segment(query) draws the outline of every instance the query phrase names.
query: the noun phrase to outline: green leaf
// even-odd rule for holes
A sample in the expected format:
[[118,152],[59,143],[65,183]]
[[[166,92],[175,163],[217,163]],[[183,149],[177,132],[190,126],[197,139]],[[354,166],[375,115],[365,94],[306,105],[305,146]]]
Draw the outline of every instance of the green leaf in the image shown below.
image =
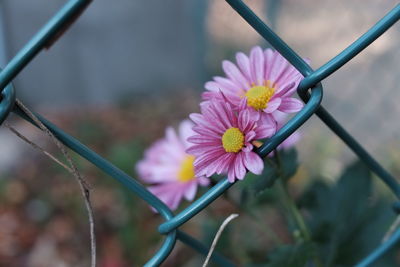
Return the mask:
[[293,177],[296,173],[299,165],[298,160],[298,155],[297,150],[293,148],[294,149],[284,150],[280,150],[278,151],[280,159],[281,165],[281,174],[283,179],[287,180]]
[[264,266],[269,267],[283,267],[281,266],[290,267],[299,267],[304,266],[314,257],[315,253],[315,245],[310,242],[300,242],[293,245],[284,245],[275,249],[269,254],[267,264]]
[[277,179],[280,178],[288,180],[295,174],[298,168],[297,152],[294,148],[289,150],[283,150],[279,151],[280,163],[280,171],[276,162],[271,158],[266,158],[264,161],[265,166],[261,175],[257,175],[250,173],[248,173],[245,179],[240,184],[241,190],[240,203],[244,204],[259,205],[267,203],[273,203],[276,199],[276,192],[273,190],[266,190],[272,187]]
[[265,189],[270,188],[275,182],[277,178],[278,180],[278,172],[276,168],[270,165],[266,164],[265,163],[265,167],[261,175],[256,176],[251,187],[252,188],[254,193],[257,194],[262,193]]
[[320,180],[314,183],[301,199],[300,204],[309,213],[308,222],[312,232],[312,238],[317,244],[320,258],[325,260],[324,264],[327,266],[336,266],[340,265],[351,266],[355,264],[369,253],[380,244],[380,240],[395,215],[390,210],[390,204],[386,199],[381,196],[373,196],[371,174],[367,166],[360,162],[355,162],[345,169],[334,186],[330,186],[324,183]]

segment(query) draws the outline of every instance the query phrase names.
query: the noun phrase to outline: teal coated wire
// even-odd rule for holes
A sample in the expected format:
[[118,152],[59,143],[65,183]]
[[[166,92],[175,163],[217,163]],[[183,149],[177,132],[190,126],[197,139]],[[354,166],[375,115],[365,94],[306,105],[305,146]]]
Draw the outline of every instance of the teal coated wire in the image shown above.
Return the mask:
[[[74,138],[63,131],[53,124],[42,117],[41,115],[34,113],[35,116],[58,138],[61,142],[87,160],[121,183],[144,200],[153,207],[167,220],[171,219],[173,215],[169,208],[161,201],[134,179],[118,168],[94,152]],[[162,246],[152,259],[145,266],[157,266],[163,262],[173,249],[176,241],[176,231],[171,231],[167,236]],[[35,124],[17,105],[13,112],[35,125]]]
[[[10,83],[31,60],[52,40],[63,30],[92,0],[71,0],[60,9],[40,30],[17,54],[6,66],[0,73],[0,87],[2,95],[0,109],[0,119],[4,120],[13,106],[15,101],[15,92]],[[62,142],[111,176],[119,181],[146,201],[160,212],[166,220],[172,218],[172,213],[167,206],[133,179],[99,156],[73,138],[62,131],[39,115],[36,114],[40,119]],[[145,266],[156,266],[162,263],[172,250],[176,241],[176,230],[168,234],[164,243],[158,252],[149,261]],[[15,112],[27,120],[33,123],[18,107]]]
[[356,139],[349,134],[322,106],[316,111],[316,115],[349,147],[370,169],[373,172],[387,185],[396,196],[398,198],[400,198],[400,186],[396,179],[381,166],[362,146],[358,143]]
[[[322,86],[318,86],[312,90],[310,102],[284,126],[271,138],[258,149],[257,152],[263,158],[271,152],[284,140],[288,137],[310,118],[319,106],[322,99]],[[291,63],[297,67],[302,69],[302,73],[306,74],[312,71],[311,67],[299,56],[278,36],[271,30],[256,16],[245,16],[242,14],[248,14],[253,12],[240,1],[226,1],[236,10],[251,24],[257,25],[258,29],[265,29],[262,36],[266,38],[270,43],[275,45],[277,50],[283,55],[286,55]],[[172,219],[160,225],[158,229],[160,233],[167,233],[183,224],[197,214],[214,200],[228,189],[232,185],[225,178],[202,196],[195,201],[188,207]]]
[[359,267],[365,267],[370,266],[396,245],[400,239],[400,229],[398,229],[387,241],[383,243],[365,258],[356,265],[354,266]]
[[[308,101],[304,93],[308,89],[307,85],[312,83],[303,83],[311,76],[315,73],[303,60],[260,19],[240,0],[226,0],[249,24],[284,56],[288,55],[287,60],[293,64],[299,71],[303,71],[304,79],[300,82],[299,89],[299,94],[304,101]],[[354,153],[362,159],[370,168],[377,175],[383,180],[398,198],[400,198],[400,186],[394,177],[389,174],[340,124],[321,106],[315,114],[350,147]],[[396,22],[400,19],[400,5],[397,5],[382,19],[373,27],[343,51],[336,57],[320,68],[320,73],[325,73],[336,70],[374,41]],[[314,80],[314,82],[319,82],[322,80]],[[309,73],[307,77],[306,73]]]
[[16,94],[14,88],[11,83],[6,86],[6,87],[0,94],[0,126],[4,120],[5,120],[12,109],[13,109],[16,97]]
[[353,43],[332,59],[303,79],[299,87],[305,89],[306,89],[320,82],[327,77],[337,70],[353,58],[362,51],[380,36],[384,33],[400,19],[400,4],[398,4],[390,11],[370,29]]
[[[297,114],[272,137],[263,144],[256,152],[264,158],[269,153],[303,124],[315,113],[333,131],[388,185],[396,195],[400,198],[400,187],[395,178],[388,173],[320,104],[322,99],[323,88],[320,82],[333,73],[353,58],[381,35],[400,19],[400,4],[395,7],[369,30],[357,40],[339,54],[315,71],[273,31],[260,19],[240,0],[226,0],[248,23],[294,66],[303,74],[304,78],[299,85],[298,92],[300,96],[307,105]],[[166,235],[164,242],[155,255],[147,262],[146,266],[159,266],[171,252],[177,239],[204,254],[208,251],[206,247],[194,238],[176,229],[192,218],[232,186],[225,178],[185,209],[175,216],[168,207],[139,183],[128,175],[42,117],[36,114],[41,121],[52,131],[59,140],[125,186],[160,212],[166,221],[159,226],[159,232]],[[0,73],[0,123],[6,118],[15,101],[15,91],[10,83],[31,60],[52,40],[89,4],[92,0],[70,0],[49,21],[17,54]],[[356,266],[360,267],[369,266],[382,256],[400,240],[400,229],[389,240],[381,245]],[[224,258],[216,254],[212,259],[222,266],[235,266]],[[16,106],[13,111],[25,119],[34,123]],[[311,93],[307,92],[311,87]]]
[[0,93],[4,87],[12,81],[20,72],[50,41],[57,37],[60,33],[60,31],[64,30],[67,25],[75,19],[78,14],[92,1],[90,0],[70,0],[42,27],[39,31],[11,60],[0,73]]
[[[322,98],[322,87],[319,86],[312,90],[310,101],[306,104],[304,108],[299,112],[283,127],[272,137],[256,151],[261,157],[264,157],[274,150],[278,145],[300,127],[315,111],[318,107]],[[158,229],[160,233],[165,234],[180,226],[196,215],[233,185],[225,178],[192,203],[185,209],[178,214],[173,218],[161,224]]]
[[158,231],[162,234],[166,234],[180,226],[189,220],[193,217],[200,212],[212,202],[216,199],[232,186],[235,183],[231,183],[225,178],[224,178],[200,197],[193,202],[186,208],[179,213],[173,218],[163,223],[158,227]]
[[[300,58],[297,54],[291,55],[290,49],[281,39],[277,39],[275,33],[260,19],[240,0],[226,0],[248,23],[290,62],[305,76],[298,89],[299,94],[304,101],[308,100],[305,90],[310,86],[321,81],[313,78],[312,82],[303,82],[314,73],[305,73],[309,71],[301,64]],[[320,68],[317,77],[326,77],[335,71],[348,61],[355,56],[382,34],[396,22],[400,19],[400,6],[398,5],[392,10],[371,29],[352,44],[336,57]],[[365,162],[370,169],[375,173],[384,181],[398,198],[400,195],[400,187],[396,179],[389,174],[342,126],[321,106],[320,106],[316,113],[320,119],[344,141],[361,160]],[[368,267],[392,247],[388,245],[382,245],[362,262]],[[400,234],[394,236],[389,240],[394,244],[400,240]]]
[[[167,220],[173,219],[172,214],[168,207],[150,192],[135,180],[97,154],[92,151],[77,140],[60,129],[37,113],[34,113],[38,118],[61,142],[115,179],[120,182],[133,192],[159,211],[162,216]],[[176,238],[180,237],[181,241],[204,254],[206,247],[200,242],[180,230],[177,237],[177,231],[175,229],[169,232],[164,243],[160,249],[146,264],[147,267],[153,266],[157,266],[163,262],[172,250],[176,242]],[[217,253],[211,259],[211,260],[224,266],[234,266],[229,261]],[[36,125],[17,105],[14,110],[15,113],[24,119]]]
[[249,7],[239,0],[226,0],[227,3],[240,15],[267,41],[284,57],[304,76],[309,75],[312,71],[311,67],[291,48],[273,31],[257,16],[254,13]]

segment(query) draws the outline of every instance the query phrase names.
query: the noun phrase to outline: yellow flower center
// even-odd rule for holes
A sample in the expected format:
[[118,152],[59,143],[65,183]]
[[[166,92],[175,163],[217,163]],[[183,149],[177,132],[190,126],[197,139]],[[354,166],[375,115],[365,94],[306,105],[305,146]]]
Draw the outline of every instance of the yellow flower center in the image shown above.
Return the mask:
[[195,178],[195,176],[194,165],[193,165],[195,157],[191,155],[187,155],[182,162],[181,165],[180,169],[178,173],[178,180],[182,182],[187,182]]
[[226,152],[238,152],[243,148],[245,139],[244,135],[238,128],[232,127],[225,131],[225,132],[222,137],[222,141],[223,147],[224,148]]
[[275,91],[274,87],[272,87],[271,82],[267,81],[265,85],[263,86],[260,85],[251,87],[245,94],[247,98],[247,104],[257,110],[261,110],[266,108],[269,101],[273,95]]

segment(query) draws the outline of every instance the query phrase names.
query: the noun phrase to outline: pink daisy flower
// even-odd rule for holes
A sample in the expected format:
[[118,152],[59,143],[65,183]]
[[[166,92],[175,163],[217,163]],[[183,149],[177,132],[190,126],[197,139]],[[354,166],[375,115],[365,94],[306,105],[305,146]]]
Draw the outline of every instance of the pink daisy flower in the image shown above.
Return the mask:
[[250,110],[246,108],[246,101],[244,98],[238,112],[234,112],[230,103],[214,98],[201,106],[202,111],[201,114],[191,114],[190,117],[196,124],[192,130],[197,133],[187,139],[194,144],[187,149],[188,153],[193,154],[196,158],[194,162],[196,175],[209,177],[215,173],[220,174],[227,174],[229,182],[233,182],[237,179],[242,180],[246,174],[246,170],[256,174],[261,174],[264,166],[263,160],[253,151],[252,141],[259,139],[270,137],[275,131],[274,126],[269,124],[258,125],[259,117],[258,113],[251,114]]
[[274,119],[269,115],[277,111],[288,113],[298,112],[303,107],[303,103],[299,100],[292,97],[297,88],[299,83],[303,77],[289,62],[276,51],[270,49],[262,50],[258,45],[251,50],[249,57],[241,52],[236,54],[236,65],[228,60],[224,60],[222,64],[223,69],[227,77],[214,77],[214,81],[210,81],[205,84],[205,88],[209,91],[203,93],[202,98],[207,101],[215,97],[220,98],[220,91],[234,107],[238,106],[244,97],[247,101],[247,105],[261,114],[261,119],[269,121]]
[[145,151],[145,158],[137,163],[136,169],[140,177],[143,181],[152,185],[148,187],[149,191],[162,200],[171,210],[175,210],[178,206],[183,198],[189,201],[194,200],[198,185],[206,186],[210,182],[207,178],[195,175],[193,163],[195,159],[194,155],[190,155],[185,152],[190,145],[187,141],[188,137],[195,133],[192,131],[193,123],[188,120],[183,120],[179,127],[179,136],[172,127],[166,128],[166,136],[162,139],[155,142],[149,149]]

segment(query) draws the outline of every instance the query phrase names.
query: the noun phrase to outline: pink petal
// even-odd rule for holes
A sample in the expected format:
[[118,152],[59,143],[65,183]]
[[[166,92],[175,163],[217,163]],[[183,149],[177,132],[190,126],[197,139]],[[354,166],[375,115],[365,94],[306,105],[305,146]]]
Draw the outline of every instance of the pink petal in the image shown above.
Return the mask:
[[208,177],[212,176],[213,174],[217,173],[217,170],[219,170],[221,165],[223,165],[225,158],[224,156],[227,154],[225,154],[214,160],[209,164],[208,164],[206,173],[204,174]]
[[[208,114],[204,115],[195,113],[190,114],[189,116],[192,121],[199,126],[201,126],[201,128],[205,129],[212,133],[214,133],[213,136],[218,136],[219,133],[223,133],[225,129],[213,127],[216,126],[211,123],[210,122],[206,116],[210,114],[207,113],[209,112],[203,112]],[[192,130],[196,132],[197,127],[195,126],[193,126]]]
[[281,85],[289,83],[294,82],[298,79],[303,77],[296,68],[295,69],[292,65],[288,64],[287,67],[280,75],[276,80],[276,84]]
[[276,130],[276,127],[272,125],[261,125],[263,126],[258,126],[256,129],[257,134],[255,139],[262,139],[270,137],[275,134]]
[[249,81],[251,80],[250,65],[250,61],[248,57],[243,53],[242,52],[238,52],[236,55],[236,58],[237,64],[243,74],[247,79]]
[[[284,86],[276,88],[278,89],[276,90],[274,95],[277,97],[282,97],[282,96],[287,94],[289,91],[293,91],[293,86],[294,88],[295,84],[296,83],[292,82],[287,84]],[[294,90],[296,90],[295,88]]]
[[262,173],[264,166],[264,164],[262,160],[256,153],[252,152],[247,152],[249,153],[243,153],[244,155],[244,163],[247,169],[251,172],[255,174],[259,175]]
[[228,170],[228,180],[231,184],[232,183],[235,181],[235,170],[233,165],[235,164],[231,164],[230,168]]
[[223,149],[222,150],[215,152],[206,156],[196,158],[194,163],[196,176],[201,176],[206,175],[206,173],[210,172],[209,169],[209,165],[213,162],[215,161],[224,154],[226,153]]
[[197,190],[197,182],[198,181],[194,180],[187,183],[184,193],[184,198],[185,196],[186,200],[191,201],[193,200],[196,194]]
[[301,136],[301,134],[300,133],[296,131],[281,143],[278,147],[278,148],[283,149],[287,149],[293,146],[300,140]]
[[215,170],[217,174],[226,173],[228,168],[234,159],[234,153],[226,153],[225,155],[221,156],[221,165],[220,163],[217,169]]
[[239,112],[238,124],[239,128],[243,133],[247,133],[249,131],[253,129],[256,123],[259,119],[259,112],[257,111],[252,110],[248,109],[246,109]]
[[274,57],[273,65],[269,74],[269,76],[268,80],[269,80],[274,83],[275,83],[277,79],[282,72],[284,70],[288,63],[284,57],[279,54],[279,52],[275,51],[274,54],[275,54]]
[[[289,64],[291,63],[287,63],[288,66],[287,67],[281,74],[277,79],[276,82],[279,86],[284,86],[289,83],[294,82],[295,84],[296,90],[300,81],[304,78],[303,75],[293,66]],[[304,59],[308,65],[310,62],[310,60],[308,59]]]
[[248,108],[248,109],[250,113],[250,117],[253,119],[251,120],[258,121],[260,120],[262,114],[266,114],[265,113],[258,111],[252,108]]
[[248,98],[244,97],[240,100],[239,107],[239,111],[241,111],[247,109],[247,99]]
[[243,157],[244,156],[242,155],[247,153],[240,152],[238,153],[237,153],[234,166],[235,166],[235,174],[237,179],[241,180],[245,177],[246,173],[246,169],[244,165]]
[[271,113],[278,109],[279,105],[280,107],[281,102],[281,98],[277,97],[274,97],[268,102],[267,107],[267,108],[263,110],[263,111],[267,113]]
[[219,150],[221,145],[217,146],[215,145],[198,144],[190,146],[186,149],[186,153],[190,154],[191,155],[195,155],[195,156],[203,154],[208,153],[215,150]]
[[248,109],[240,111],[238,119],[238,124],[239,128],[242,132],[246,132],[247,127],[248,127],[251,122],[250,117],[250,113]]
[[227,60],[224,60],[222,64],[223,68],[224,71],[229,78],[233,81],[241,88],[247,88],[249,85],[247,80],[246,79],[237,67],[231,62]]
[[221,113],[215,111],[215,109],[211,109],[211,107],[207,113],[208,128],[214,128],[219,133],[223,134],[229,126],[225,125],[227,124],[226,121],[222,120],[220,117]]
[[166,140],[170,143],[168,144],[174,147],[174,149],[169,149],[168,152],[172,155],[178,159],[180,159],[182,155],[182,153],[181,151],[185,149],[182,142],[178,137],[175,130],[171,127],[168,127],[166,130]]
[[186,148],[190,145],[188,142],[188,138],[194,135],[195,135],[195,133],[192,129],[192,128],[194,125],[190,120],[186,119],[182,121],[179,126],[179,135],[180,139],[183,143],[185,148]]
[[293,85],[294,83],[293,87],[290,87],[283,95],[282,93],[282,97],[289,97],[293,95],[293,94],[297,92],[296,91],[300,82],[303,78],[301,75],[297,75],[299,76],[293,78]]
[[196,155],[194,163],[193,163],[195,167],[197,166],[204,165],[208,164],[209,161],[213,161],[217,159],[227,152],[221,147],[223,146],[219,147],[214,148],[216,149],[210,150],[201,154]]
[[230,122],[232,126],[233,126],[237,125],[238,121],[237,123],[237,116],[236,116],[232,107],[229,103],[225,103],[225,110],[227,114],[228,119]]
[[294,98],[290,98],[286,97],[288,98],[283,98],[281,104],[278,109],[279,110],[283,112],[290,113],[292,113],[300,111],[304,105],[303,104],[299,99]]
[[275,119],[275,114],[279,112],[279,113],[284,114],[287,116],[285,113],[282,113],[278,111],[276,111],[272,114],[262,113],[260,118],[258,122],[258,125],[271,125],[275,126],[277,125],[277,121]]
[[227,107],[226,103],[219,101],[212,101],[215,112],[212,112],[217,116],[217,120],[221,122],[222,125],[223,123],[224,130],[223,128],[224,131],[229,128],[232,127],[231,114],[226,110],[232,110],[232,108],[227,108]]
[[264,77],[265,81],[269,80],[271,70],[273,67],[273,65],[274,53],[272,49],[267,49],[264,51],[265,63],[265,70]]
[[[212,98],[216,97],[216,93],[215,92],[205,91],[201,93],[201,99],[207,101],[211,100]],[[204,103],[203,101],[202,103]]]
[[187,140],[189,143],[196,144],[202,144],[206,143],[207,144],[212,143],[219,144],[221,143],[220,139],[217,139],[213,137],[197,135],[192,135],[194,136],[190,136]]
[[[206,83],[205,86],[206,89],[214,93],[214,95],[221,92],[225,95],[229,96],[229,98],[233,98],[235,101],[239,97],[238,93],[241,89],[234,83],[230,80],[225,78],[219,77],[215,77],[213,78],[217,81],[211,81]],[[215,98],[220,98],[218,97],[217,97]]]
[[205,88],[206,89],[212,92],[219,92],[221,90],[222,86],[220,86],[217,82],[211,81],[207,82],[206,82],[204,86]]
[[251,143],[247,143],[245,147],[243,148],[242,149],[243,152],[248,152],[252,151],[254,147]]
[[277,127],[277,123],[272,115],[276,113],[277,111],[273,112],[275,113],[270,114],[264,113],[262,114],[260,119],[257,124],[257,126],[255,129],[256,135],[255,139],[261,139],[269,137],[275,134]]
[[178,207],[181,201],[183,196],[183,192],[181,191],[179,192],[178,192],[172,196],[172,199],[166,201],[166,203],[170,208],[172,210],[176,210]]
[[163,165],[157,165],[153,164],[153,166],[149,166],[150,172],[149,176],[145,177],[142,177],[142,180],[148,183],[160,183],[171,182],[176,181],[177,177],[178,170],[180,162],[176,162],[175,166],[173,165],[167,165],[161,166]]
[[250,65],[252,77],[252,81],[256,83],[258,85],[263,85],[264,83],[264,55],[262,50],[258,45],[251,50],[250,55]]
[[156,196],[163,202],[172,210],[175,210],[178,206],[182,198],[183,194],[182,190],[182,186],[177,183],[168,183],[166,184],[162,184],[148,187],[148,190]]
[[210,180],[208,178],[204,177],[198,177],[197,180],[198,184],[202,185],[203,186],[208,186],[210,184]]
[[247,143],[253,141],[256,136],[256,132],[254,131],[250,131],[246,133],[245,138],[245,142]]
[[215,138],[220,139],[222,135],[218,133],[213,132],[215,131],[210,130],[207,128],[200,126],[195,126],[191,129],[197,133],[204,136],[214,137]]
[[221,88],[227,90],[225,91],[233,93],[238,94],[236,93],[240,90],[240,86],[237,85],[237,84],[230,80],[226,78],[217,76],[213,78]]

